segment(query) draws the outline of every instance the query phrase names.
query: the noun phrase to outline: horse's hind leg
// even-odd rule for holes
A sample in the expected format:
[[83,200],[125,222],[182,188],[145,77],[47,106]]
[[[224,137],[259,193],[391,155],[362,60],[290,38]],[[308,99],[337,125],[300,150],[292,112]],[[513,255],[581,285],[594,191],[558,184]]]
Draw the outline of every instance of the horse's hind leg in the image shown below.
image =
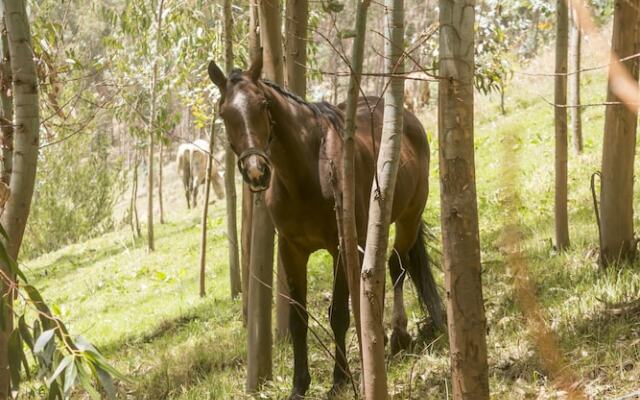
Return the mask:
[[338,393],[341,388],[348,380],[348,365],[346,355],[346,333],[349,325],[348,288],[346,274],[338,255],[334,255],[333,261],[334,267],[334,284],[332,300],[329,310],[329,316],[330,322],[335,338],[335,363],[333,375],[333,387],[329,393],[329,397]]
[[407,255],[401,255],[394,246],[394,250],[390,257],[388,262],[392,285],[393,285],[393,301],[392,324],[391,347],[392,354],[395,354],[402,350],[407,349],[411,343],[411,338],[407,330],[408,321],[404,306],[403,285],[407,272],[404,266],[409,264]]

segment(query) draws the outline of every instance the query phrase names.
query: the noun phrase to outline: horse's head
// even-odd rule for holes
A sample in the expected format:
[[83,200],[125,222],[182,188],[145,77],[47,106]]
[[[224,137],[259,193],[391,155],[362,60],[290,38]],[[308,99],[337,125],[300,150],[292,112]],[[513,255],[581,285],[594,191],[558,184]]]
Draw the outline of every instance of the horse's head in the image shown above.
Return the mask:
[[261,51],[247,71],[233,70],[228,78],[212,60],[208,67],[209,76],[213,83],[220,89],[221,95],[219,107],[219,114],[224,121],[229,142],[232,149],[238,157],[238,166],[245,181],[254,192],[266,190],[269,186],[271,174],[271,165],[268,154],[268,149],[272,133],[272,123],[267,100],[263,87],[259,83],[263,65]]

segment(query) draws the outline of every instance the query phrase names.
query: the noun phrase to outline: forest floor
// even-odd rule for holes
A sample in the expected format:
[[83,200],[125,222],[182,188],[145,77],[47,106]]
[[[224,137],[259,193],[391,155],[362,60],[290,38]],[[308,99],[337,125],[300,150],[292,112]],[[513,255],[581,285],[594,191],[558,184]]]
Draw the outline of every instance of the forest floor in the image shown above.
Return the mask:
[[[583,114],[585,150],[581,156],[569,151],[569,199],[571,248],[561,254],[553,249],[553,109],[540,95],[551,98],[553,79],[517,74],[507,92],[505,116],[500,113],[497,98],[478,96],[476,118],[477,175],[485,305],[488,324],[488,342],[491,392],[494,399],[558,399],[566,397],[544,370],[544,362],[536,351],[526,320],[514,299],[513,274],[503,249],[505,225],[519,224],[518,245],[533,283],[540,307],[558,341],[560,357],[592,399],[613,399],[640,388],[640,307],[622,307],[619,303],[637,301],[640,290],[640,264],[601,271],[597,265],[597,233],[589,184],[590,174],[599,169],[604,107],[588,107]],[[246,333],[241,320],[241,301],[230,299],[223,201],[218,201],[210,213],[207,261],[207,297],[198,297],[199,210],[187,211],[182,196],[174,194],[165,208],[171,210],[166,224],[156,226],[156,252],[147,253],[144,240],[133,241],[129,227],[25,262],[23,268],[75,334],[82,335],[97,344],[120,370],[132,377],[133,382],[122,384],[123,398],[148,399],[244,399]],[[415,351],[388,358],[389,384],[394,399],[446,399],[450,397],[449,359],[446,337],[416,345]],[[322,343],[331,344],[326,317],[331,289],[331,264],[327,253],[315,253],[310,262],[309,308],[323,326],[310,322]],[[422,117],[432,142],[431,191],[425,218],[436,238],[431,249],[439,248],[439,193],[434,108],[429,108]],[[293,355],[287,343],[275,346],[273,380],[266,384],[259,398],[280,399],[289,394]],[[333,362],[319,341],[310,336],[311,399],[322,398],[331,385]],[[583,103],[603,102],[606,86],[604,69],[583,75]],[[414,336],[423,318],[412,285],[406,285],[410,329]],[[542,57],[522,70],[551,73],[553,57]],[[351,324],[349,343],[351,367],[357,369],[357,349]],[[508,214],[507,193],[518,192],[517,217]],[[601,55],[585,54],[585,66],[604,64]],[[437,279],[442,287],[442,272],[437,270]],[[166,185],[177,191],[180,185]],[[431,256],[441,258],[434,249]],[[353,398],[347,391],[343,398]]]

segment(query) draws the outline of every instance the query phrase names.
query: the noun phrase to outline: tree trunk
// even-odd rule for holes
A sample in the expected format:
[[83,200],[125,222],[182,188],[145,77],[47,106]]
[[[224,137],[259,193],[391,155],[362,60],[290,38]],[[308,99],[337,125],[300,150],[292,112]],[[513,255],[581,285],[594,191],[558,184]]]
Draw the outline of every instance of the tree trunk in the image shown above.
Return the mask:
[[340,219],[343,223],[340,247],[347,275],[352,309],[361,353],[362,351],[360,312],[360,262],[357,248],[358,242],[355,214],[355,183],[354,179],[355,171],[354,165],[355,143],[354,135],[356,127],[355,123],[356,111],[360,88],[366,31],[367,14],[371,0],[362,0],[357,2],[356,15],[355,36],[352,49],[351,70],[347,95],[345,119],[345,129],[343,141],[342,167],[340,173],[342,196],[340,203],[342,207]]
[[[10,196],[0,222],[6,231],[9,239],[5,244],[10,258],[17,260],[30,210],[34,189],[39,148],[39,93],[36,67],[33,55],[29,22],[26,10],[26,2],[19,0],[4,0],[5,21],[8,39],[14,106],[13,124],[15,128],[14,135],[14,146],[15,150],[10,181]],[[13,316],[11,311],[12,295],[7,293],[7,288],[3,287],[6,310],[5,322],[0,337],[0,396],[0,400],[8,399],[11,395],[8,368],[8,349],[7,345],[8,335],[13,329]],[[1,265],[2,269],[6,274],[9,270],[7,265]]]
[[253,199],[253,195],[249,187],[246,183],[243,183],[242,204],[241,247],[242,285],[243,315],[243,322],[246,327],[247,323],[248,317],[249,281],[250,262],[252,230],[251,228]]
[[141,233],[138,214],[137,208],[138,186],[139,179],[138,178],[138,172],[140,161],[140,157],[137,148],[134,152],[134,164],[133,168],[131,201],[130,205],[131,225],[133,233],[133,238],[135,239],[140,237]]
[[569,97],[571,124],[571,129],[573,140],[574,149],[577,154],[581,154],[583,150],[582,123],[582,114],[580,93],[581,67],[581,44],[582,36],[578,18],[575,12],[572,12],[571,24],[570,45],[569,51],[572,62],[572,68],[573,74],[569,76]]
[[3,16],[1,30],[1,53],[2,59],[0,63],[0,72],[1,76],[0,87],[0,96],[2,119],[0,119],[2,139],[0,143],[2,146],[2,170],[0,180],[7,185],[9,185],[12,171],[13,155],[13,98],[11,88],[12,79],[10,61],[9,44],[6,30],[6,26]]
[[474,67],[474,34],[475,0],[440,0],[440,74],[439,99],[439,122],[438,120],[441,199],[441,218],[450,351],[452,374],[452,399],[480,400],[489,398],[486,334],[486,322],[482,292],[479,236],[475,174],[474,145],[474,92],[473,87]]
[[[636,254],[633,227],[633,180],[637,122],[637,114],[620,104],[606,106],[602,164],[601,209],[601,262],[603,266],[620,261],[633,260]],[[640,52],[639,29],[640,25],[639,0],[615,0],[612,45],[612,50],[620,59]],[[638,59],[634,58],[623,63],[632,76],[637,82],[639,64]],[[614,92],[612,86],[612,67],[610,71],[607,102],[620,102],[621,100]]]
[[[215,115],[211,122],[207,163],[205,182],[204,202],[201,221],[202,228],[201,229],[200,256],[200,267],[199,292],[201,298],[206,296],[205,280],[206,258],[207,221],[211,182],[211,176],[213,165],[213,157],[215,133]],[[231,287],[234,288],[234,280],[233,271],[231,271]]]
[[[306,73],[307,61],[306,52],[308,17],[308,0],[287,0],[286,5],[285,31],[286,43],[286,54],[285,58],[286,66],[286,84],[291,91],[304,99],[306,95]],[[286,273],[278,256],[278,272],[276,306],[276,337],[281,340],[289,336],[289,290],[286,277]]]
[[[226,199],[227,221],[227,231],[229,255],[230,283],[230,290],[232,299],[235,299],[241,291],[239,249],[238,243],[237,222],[236,210],[237,202],[235,179],[236,158],[228,143],[225,149],[225,185]],[[224,0],[225,50],[225,68],[229,74],[233,68],[233,21],[231,0]]]
[[158,64],[158,56],[162,25],[162,19],[164,0],[159,0],[156,18],[156,29],[155,48],[153,56],[153,63],[150,98],[150,115],[148,124],[149,146],[148,144],[147,199],[147,221],[148,243],[148,251],[155,251],[153,217],[153,181],[154,147],[156,115],[156,96],[157,86]]
[[558,250],[565,250],[569,245],[568,214],[567,207],[567,183],[568,179],[567,160],[568,156],[567,131],[567,79],[568,49],[568,8],[565,0],[557,0],[557,13],[555,77],[555,94],[554,98],[555,110],[555,216],[556,246]]
[[[243,315],[244,326],[247,326],[248,322],[249,277],[252,231],[251,227],[252,223],[253,195],[248,185],[243,182],[242,205],[241,237],[242,267],[242,283]],[[251,59],[255,59],[260,49],[259,22],[258,8],[256,0],[251,0],[249,13],[249,54]]]
[[383,324],[386,258],[392,207],[399,162],[401,140],[403,133],[404,91],[404,78],[397,76],[404,73],[404,66],[401,60],[404,47],[404,0],[385,0],[384,33],[387,39],[384,43],[384,73],[392,77],[388,88],[384,95],[384,116],[382,136],[377,164],[378,183],[374,180],[371,191],[366,245],[362,271],[360,302],[362,338],[364,398],[371,400],[386,400],[388,396],[384,348],[385,336]]
[[306,75],[307,59],[306,55],[307,49],[307,32],[309,8],[308,4],[308,0],[287,0],[286,9],[285,29],[286,43],[286,57],[285,55],[286,67],[287,87],[294,93],[304,99],[306,96]]
[[158,191],[159,213],[159,220],[160,224],[164,224],[164,218],[163,195],[163,171],[164,149],[164,143],[161,142],[160,145],[159,152],[158,175]]
[[[246,389],[250,394],[258,389],[259,384],[271,378],[272,366],[271,304],[272,298],[274,236],[274,227],[265,204],[263,193],[255,193],[253,198],[251,251],[250,258],[249,300],[248,309],[248,352]],[[282,50],[280,2],[276,0],[258,2],[260,34],[262,44],[264,64],[263,70],[267,78],[279,84],[283,84],[284,78]]]
[[273,263],[274,229],[264,201],[264,193],[255,193],[253,197],[252,240],[251,251],[251,276],[249,280],[248,326],[247,340],[248,338],[246,392],[255,393],[259,388],[260,384],[272,378],[272,351],[271,312],[273,273]]

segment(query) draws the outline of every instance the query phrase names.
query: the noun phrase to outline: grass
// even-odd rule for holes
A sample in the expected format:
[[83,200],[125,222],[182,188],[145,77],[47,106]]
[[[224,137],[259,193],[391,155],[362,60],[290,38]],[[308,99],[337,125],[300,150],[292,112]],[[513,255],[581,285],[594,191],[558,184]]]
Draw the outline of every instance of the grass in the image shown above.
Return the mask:
[[[517,223],[522,227],[522,248],[544,314],[557,337],[568,368],[576,374],[588,394],[594,398],[613,398],[638,389],[640,378],[640,310],[609,306],[638,299],[640,276],[638,264],[601,271],[596,264],[597,237],[589,188],[589,175],[599,168],[604,108],[588,108],[584,114],[585,154],[569,156],[569,204],[572,247],[564,253],[557,253],[550,244],[553,236],[553,110],[539,95],[552,93],[551,79],[517,75],[507,94],[507,115],[500,115],[497,99],[482,97],[477,98],[476,127],[477,181],[483,267],[484,295],[489,330],[488,343],[492,399],[562,399],[565,395],[553,385],[553,377],[547,376],[532,341],[525,321],[514,300],[511,271],[500,246],[505,224],[504,191],[517,191],[521,202],[517,210]],[[177,212],[184,205],[176,199],[169,224],[157,225],[157,252],[148,253],[143,242],[134,242],[126,228],[24,263],[32,282],[42,288],[46,299],[55,305],[73,333],[84,335],[103,349],[112,362],[135,380],[121,387],[123,398],[150,399],[206,399],[249,398],[244,392],[246,332],[242,325],[240,301],[230,300],[223,202],[214,207],[209,229],[207,274],[208,296],[202,300],[197,294],[197,263],[199,240],[199,211]],[[447,399],[450,392],[449,360],[445,339],[420,343],[413,352],[388,359],[390,389],[394,399]],[[310,310],[325,327],[310,323],[323,343],[330,343],[326,316],[331,290],[331,269],[328,254],[319,252],[310,259]],[[288,345],[276,344],[274,352],[274,375],[257,398],[281,399],[288,394],[292,372],[292,354]],[[332,358],[310,334],[311,399],[321,398],[331,385]],[[425,217],[439,239],[439,197],[434,109],[422,116],[432,141],[432,191]],[[607,82],[603,71],[584,75],[583,102],[602,102]],[[406,286],[410,329],[415,336],[421,316],[412,287]],[[503,148],[516,160],[515,189],[504,185]],[[550,57],[542,57],[527,68],[533,71],[551,71]],[[356,348],[352,329],[349,343],[351,366],[357,367]],[[584,58],[594,64],[603,64],[595,53]]]

